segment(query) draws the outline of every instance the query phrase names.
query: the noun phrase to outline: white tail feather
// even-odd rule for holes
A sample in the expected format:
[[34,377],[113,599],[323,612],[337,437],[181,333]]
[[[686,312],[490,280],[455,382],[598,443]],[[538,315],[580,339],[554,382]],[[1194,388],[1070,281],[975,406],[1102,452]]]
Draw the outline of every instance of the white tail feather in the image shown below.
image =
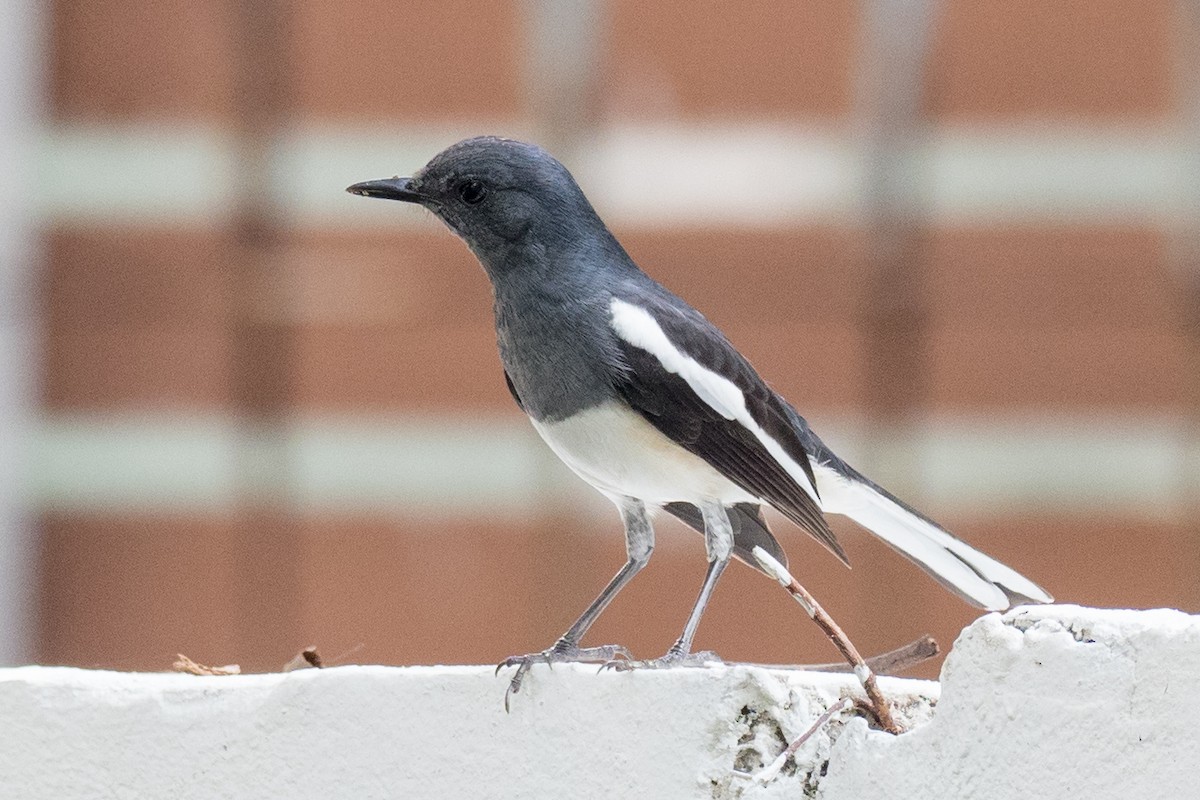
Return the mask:
[[1027,578],[911,512],[868,485],[847,477],[827,466],[814,464],[823,510],[847,516],[902,553],[970,601],[988,610],[1004,610],[1012,604],[1006,591],[1039,602],[1052,602],[1052,597]]

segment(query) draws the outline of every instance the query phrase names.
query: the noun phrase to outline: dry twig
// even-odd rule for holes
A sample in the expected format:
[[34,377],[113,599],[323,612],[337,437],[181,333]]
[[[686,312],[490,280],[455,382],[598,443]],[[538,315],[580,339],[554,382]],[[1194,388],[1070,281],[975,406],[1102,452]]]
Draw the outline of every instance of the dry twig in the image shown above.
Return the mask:
[[826,634],[852,667],[853,671],[869,697],[874,708],[875,715],[883,729],[894,734],[902,732],[892,716],[890,707],[878,687],[875,675],[845,634],[837,624],[802,585],[774,558],[761,547],[754,547],[753,554],[764,570],[781,584],[805,610],[806,612]]
[[176,659],[172,666],[173,671],[196,675],[232,675],[241,674],[240,666],[236,664],[221,666],[210,666],[197,663],[185,655],[177,654]]
[[[937,656],[940,651],[939,645],[931,636],[926,635],[908,644],[890,651],[865,659],[866,664],[875,674],[890,674],[904,670]],[[813,671],[834,672],[852,672],[854,667],[846,662],[805,666],[801,668]]]
[[794,741],[771,763],[753,776],[754,780],[763,783],[767,783],[775,777],[789,759],[817,732],[823,727],[837,714],[847,710],[854,706],[854,701],[849,698],[841,698],[828,709],[800,736]]
[[299,669],[314,668],[320,669],[325,666],[315,646],[309,646],[296,655],[283,666],[282,671],[287,672]]
[[[877,674],[891,674],[902,671],[937,656],[941,650],[932,636],[926,635],[904,646],[864,659],[867,666]],[[736,664],[774,669],[783,669],[826,672],[853,672],[853,666],[843,662],[816,664],[773,664],[750,662],[726,662],[732,664]]]

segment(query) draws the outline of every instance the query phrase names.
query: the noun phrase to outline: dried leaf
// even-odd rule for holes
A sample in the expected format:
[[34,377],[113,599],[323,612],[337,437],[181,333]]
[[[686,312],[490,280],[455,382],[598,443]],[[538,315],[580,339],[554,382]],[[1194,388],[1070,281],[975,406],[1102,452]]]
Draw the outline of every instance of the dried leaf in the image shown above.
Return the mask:
[[196,675],[230,675],[241,674],[240,666],[236,664],[221,666],[210,666],[197,663],[185,655],[177,654],[176,660],[172,666],[173,671]]

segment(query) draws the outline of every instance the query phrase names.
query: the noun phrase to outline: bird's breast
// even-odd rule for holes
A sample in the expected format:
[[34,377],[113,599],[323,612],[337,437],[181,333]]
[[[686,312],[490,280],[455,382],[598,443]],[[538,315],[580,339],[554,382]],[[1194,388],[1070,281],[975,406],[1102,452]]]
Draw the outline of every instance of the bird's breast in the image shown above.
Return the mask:
[[603,402],[613,396],[613,375],[619,361],[609,331],[594,321],[589,309],[565,307],[542,301],[538,303],[526,303],[521,313],[514,313],[511,304],[504,308],[498,307],[496,317],[497,338],[501,359],[525,410],[536,420],[560,420]]
[[610,400],[557,421],[549,422],[533,420],[534,427],[555,453],[577,474],[609,497],[635,497],[653,505],[679,501],[696,503],[715,499],[726,503],[758,501],[701,458],[679,446],[621,401]]

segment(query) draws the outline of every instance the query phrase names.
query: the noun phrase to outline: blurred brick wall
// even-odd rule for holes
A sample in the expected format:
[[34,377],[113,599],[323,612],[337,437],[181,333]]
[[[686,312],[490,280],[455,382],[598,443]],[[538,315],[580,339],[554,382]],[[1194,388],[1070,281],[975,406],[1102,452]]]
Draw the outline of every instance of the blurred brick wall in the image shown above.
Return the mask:
[[[624,559],[618,517],[555,505],[514,520],[290,508],[263,562],[246,543],[264,534],[246,509],[46,509],[42,522],[40,653],[46,663],[163,668],[178,650],[204,661],[273,669],[313,642],[329,657],[363,643],[351,659],[385,663],[487,661],[548,646]],[[919,233],[927,312],[923,411],[933,414],[1073,414],[1187,415],[1188,348],[1166,234],[1154,221],[1132,215],[1117,225],[1053,219],[930,225]],[[513,417],[495,354],[487,282],[460,243],[427,225],[357,231],[283,222],[269,247],[283,281],[275,311],[290,352],[281,415],[448,412],[474,421]],[[199,221],[50,221],[44,233],[45,415],[96,417],[114,413],[236,414],[237,332],[246,315],[238,219]],[[861,8],[849,2],[658,3],[613,1],[597,101],[602,124],[664,121],[684,126],[712,120],[836,126],[850,122]],[[408,125],[535,129],[523,98],[525,3],[331,3],[281,3],[287,22],[285,127],[403,128]],[[770,381],[810,417],[865,414],[865,233],[850,222],[804,221],[768,226],[624,227],[617,232],[638,262],[721,324]],[[1103,124],[1164,124],[1176,113],[1172,90],[1172,4],[1121,0],[1057,3],[957,0],[940,5],[923,112],[935,128],[963,124],[997,130],[1042,119]],[[201,125],[235,136],[239,128],[238,17],[230,3],[50,2],[50,124],[119,130],[138,125]],[[958,514],[943,522],[1073,603],[1200,608],[1200,544],[1194,526],[1137,508],[1102,508],[1085,517],[1048,507]],[[777,524],[797,572],[868,651],[885,650],[929,630],[947,644],[974,613],[875,541],[842,525],[856,568],[847,573],[788,526]],[[791,662],[834,658],[781,592],[741,567],[731,570],[701,628],[698,645],[737,659]],[[666,524],[655,559],[598,624],[593,640],[620,640],[649,657],[677,636],[703,572],[700,539]],[[269,614],[245,584],[262,580],[276,596]],[[418,164],[378,164],[380,176]]]

